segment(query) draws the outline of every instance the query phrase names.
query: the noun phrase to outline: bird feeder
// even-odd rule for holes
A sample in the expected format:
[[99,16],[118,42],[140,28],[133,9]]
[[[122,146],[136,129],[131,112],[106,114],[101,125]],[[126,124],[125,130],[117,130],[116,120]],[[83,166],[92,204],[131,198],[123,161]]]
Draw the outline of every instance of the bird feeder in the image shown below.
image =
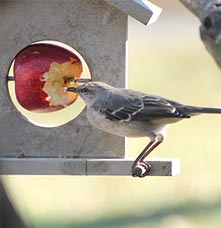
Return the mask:
[[[83,78],[91,78],[95,81],[102,81],[117,87],[126,87],[127,50],[126,52],[128,15],[144,24],[148,24],[156,20],[161,10],[150,2],[141,0],[126,0],[118,1],[114,0],[54,1],[43,0],[35,1],[18,0],[14,1],[3,0],[1,4],[0,51],[1,55],[0,68],[1,79],[0,84],[0,123],[1,129],[0,174],[34,174],[97,175],[130,175],[130,169],[133,161],[125,158],[125,139],[98,130],[92,127],[87,120],[84,103],[76,96],[63,96],[62,91],[52,91],[48,88],[55,88],[56,84],[75,83],[67,80],[72,77]],[[175,159],[164,160],[160,159],[149,161],[152,166],[150,175],[173,175],[178,172],[179,161]],[[60,78],[56,81],[50,78],[51,72],[56,72]],[[53,95],[61,93],[58,97]]]

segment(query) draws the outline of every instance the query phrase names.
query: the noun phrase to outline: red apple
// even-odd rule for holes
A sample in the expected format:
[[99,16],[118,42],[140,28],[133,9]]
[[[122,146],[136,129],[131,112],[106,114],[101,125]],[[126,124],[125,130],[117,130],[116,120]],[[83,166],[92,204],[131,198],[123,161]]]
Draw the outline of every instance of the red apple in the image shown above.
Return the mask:
[[74,82],[68,81],[68,78],[80,77],[82,72],[82,65],[80,59],[72,52],[62,47],[50,44],[42,43],[31,45],[25,48],[15,57],[14,66],[15,90],[17,100],[21,106],[28,110],[38,112],[49,112],[61,109],[69,105],[75,101],[77,97],[77,94],[66,92],[64,92],[63,87],[68,86],[74,86]]

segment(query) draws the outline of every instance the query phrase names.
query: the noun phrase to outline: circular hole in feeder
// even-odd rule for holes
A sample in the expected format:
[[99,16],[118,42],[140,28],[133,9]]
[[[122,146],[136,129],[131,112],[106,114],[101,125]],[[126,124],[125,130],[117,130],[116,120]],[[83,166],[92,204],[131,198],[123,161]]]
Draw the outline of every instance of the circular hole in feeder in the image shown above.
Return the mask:
[[80,99],[78,99],[78,95],[70,92],[65,92],[64,87],[73,86],[78,86],[71,78],[92,78],[87,64],[81,55],[73,48],[61,42],[47,40],[34,43],[21,50],[15,57],[9,69],[8,78],[8,90],[13,103],[20,113],[29,121],[34,124],[41,127],[55,127],[60,126],[72,120],[81,113],[85,106],[84,102]]

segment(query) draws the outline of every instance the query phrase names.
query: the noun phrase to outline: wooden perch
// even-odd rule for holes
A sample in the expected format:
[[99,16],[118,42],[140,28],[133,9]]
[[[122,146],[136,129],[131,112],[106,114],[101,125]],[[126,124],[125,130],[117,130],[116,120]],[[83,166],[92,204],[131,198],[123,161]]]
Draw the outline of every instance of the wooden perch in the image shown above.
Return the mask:
[[[12,175],[16,174],[20,175],[108,175],[127,176],[131,176],[131,168],[134,160],[122,159],[82,159],[60,158],[0,158],[0,175],[8,174]],[[148,162],[152,166],[150,171],[149,176],[173,176],[179,174],[180,170],[180,163],[179,159],[149,159]]]
[[180,0],[180,2],[184,5],[193,13],[198,17],[201,22],[200,31],[200,36],[208,51],[213,57],[220,68],[221,66],[221,0]]

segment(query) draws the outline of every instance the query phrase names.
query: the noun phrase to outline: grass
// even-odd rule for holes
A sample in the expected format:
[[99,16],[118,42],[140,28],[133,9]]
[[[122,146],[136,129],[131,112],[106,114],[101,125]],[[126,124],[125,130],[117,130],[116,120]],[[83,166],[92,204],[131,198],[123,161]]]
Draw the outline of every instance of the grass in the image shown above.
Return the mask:
[[[181,159],[181,174],[175,177],[156,177],[146,178],[142,180],[129,177],[83,177],[61,176],[7,176],[3,179],[17,208],[30,228],[69,228],[73,227],[82,228],[153,228],[208,228],[221,227],[221,183],[219,179],[221,155],[220,133],[221,117],[216,115],[201,116],[175,124],[168,129],[168,139],[150,156],[159,157],[176,157]],[[129,30],[129,87],[153,94],[164,96],[187,104],[207,106],[221,106],[220,86],[221,82],[220,71],[205,49],[198,37],[196,20],[181,10],[186,20],[191,22],[186,25],[182,24],[182,30],[178,25],[168,33],[168,27],[164,27],[167,19],[174,26],[179,23],[179,16],[165,13],[159,23],[147,29],[138,23],[131,20]],[[130,139],[128,144],[129,156],[134,158],[145,145],[148,139]],[[177,19],[169,19],[169,16]]]
[[[221,210],[220,205],[221,201],[219,200],[214,202],[207,204],[201,202],[193,201],[189,201],[175,205],[168,205],[161,208],[153,210],[151,213],[147,213],[149,210],[149,208],[144,208],[140,211],[135,214],[130,214],[112,217],[107,217],[99,220],[87,222],[77,222],[70,223],[70,222],[65,225],[65,228],[70,228],[74,227],[79,228],[114,228],[118,228],[131,227],[135,228],[168,227],[193,227],[199,222],[199,218],[206,217],[205,221],[200,221],[202,227],[207,227],[212,225],[207,223],[207,218],[211,216],[214,220],[214,227],[219,227],[221,224],[220,214]],[[63,225],[55,223],[46,225],[45,228],[59,228]]]

